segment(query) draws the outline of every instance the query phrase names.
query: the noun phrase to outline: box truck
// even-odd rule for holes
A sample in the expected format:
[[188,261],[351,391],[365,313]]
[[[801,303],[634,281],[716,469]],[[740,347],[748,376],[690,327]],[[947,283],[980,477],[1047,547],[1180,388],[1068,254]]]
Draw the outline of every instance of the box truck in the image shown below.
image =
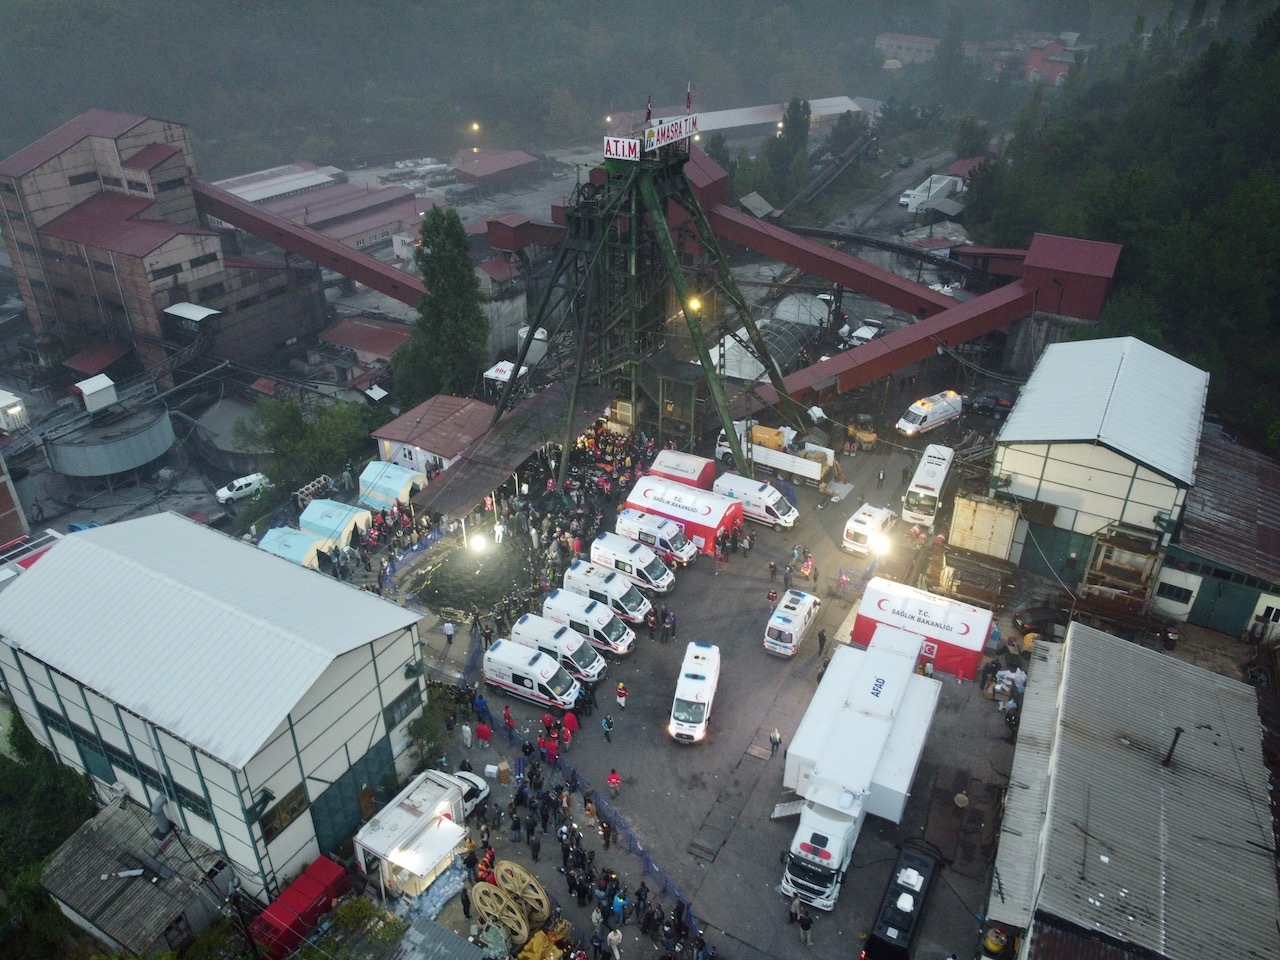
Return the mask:
[[717,469],[714,461],[708,458],[673,450],[664,449],[659,451],[648,471],[650,475],[662,477],[673,481],[702,489],[710,490],[716,478]]
[[626,655],[634,650],[635,634],[606,605],[563,589],[556,589],[551,591],[543,601],[543,617],[561,626],[565,626],[584,636],[600,651],[616,655]]
[[579,681],[596,682],[604,677],[607,667],[606,662],[592,644],[584,637],[568,627],[562,626],[536,614],[525,614],[512,626],[509,639],[514,643],[546,653],[559,661],[569,674]]
[[712,490],[716,493],[742,502],[744,518],[771,526],[777,531],[794,526],[799,517],[796,507],[774,487],[765,482],[731,473],[727,473],[715,479]]
[[607,531],[601,531],[592,542],[590,550],[591,561],[607,570],[615,571],[642,588],[661,593],[669,592],[674,585],[675,579],[671,570],[646,546]]
[[743,522],[742,502],[659,478],[647,476],[639,479],[627,497],[626,507],[637,511],[660,515],[680,525],[685,535],[699,551],[714,556],[717,535],[722,530],[727,533]]
[[[744,454],[755,464],[767,467],[782,479],[795,478],[816,486],[828,479],[833,469],[835,454],[831,448],[807,442],[797,448],[797,432],[790,427],[768,428],[753,424],[748,431],[747,421],[734,421],[734,427],[744,447]],[[732,449],[721,429],[716,444],[716,457],[726,464],[733,463]]]
[[667,564],[685,566],[697,557],[697,548],[685,536],[680,524],[665,517],[624,507],[618,514],[615,531],[618,535],[647,546]]
[[913,437],[933,430],[945,424],[958,420],[963,411],[963,397],[953,390],[947,390],[914,402],[896,424],[896,430],[904,436]]
[[518,644],[499,639],[492,643],[483,658],[483,673],[485,682],[506,692],[543,706],[567,710],[575,705],[580,689],[579,685],[559,663],[546,653]]
[[719,646],[704,642],[692,642],[688,644],[677,681],[667,732],[679,743],[694,743],[705,739],[718,684],[721,657]]
[[800,798],[779,804],[772,815],[776,818],[799,813],[800,821],[786,856],[781,891],[821,910],[833,910],[866,815],[871,814],[900,823],[941,690],[940,681],[914,673],[924,638],[896,628],[881,626],[866,651],[846,646],[838,646],[789,746],[784,765],[783,784]]
[[604,603],[620,618],[632,624],[642,623],[652,608],[648,599],[644,597],[633,583],[617,572],[600,567],[583,559],[579,559],[572,562],[564,573],[563,586],[570,591]]

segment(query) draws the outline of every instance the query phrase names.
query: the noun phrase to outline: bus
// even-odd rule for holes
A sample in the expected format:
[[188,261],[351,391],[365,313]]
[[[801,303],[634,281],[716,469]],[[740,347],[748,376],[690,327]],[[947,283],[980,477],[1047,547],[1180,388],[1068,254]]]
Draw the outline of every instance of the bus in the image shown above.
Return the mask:
[[954,458],[954,452],[951,448],[939,445],[927,445],[903,500],[902,519],[909,523],[932,527],[936,519]]

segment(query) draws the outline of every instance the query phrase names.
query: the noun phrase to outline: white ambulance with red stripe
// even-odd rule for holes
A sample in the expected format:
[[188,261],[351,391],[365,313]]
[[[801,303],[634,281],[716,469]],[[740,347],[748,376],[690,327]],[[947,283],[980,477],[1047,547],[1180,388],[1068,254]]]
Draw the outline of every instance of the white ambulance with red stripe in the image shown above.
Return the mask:
[[506,640],[493,641],[483,656],[483,669],[485,682],[510,694],[544,706],[567,710],[573,707],[578,697],[579,685],[557,661],[546,653]]

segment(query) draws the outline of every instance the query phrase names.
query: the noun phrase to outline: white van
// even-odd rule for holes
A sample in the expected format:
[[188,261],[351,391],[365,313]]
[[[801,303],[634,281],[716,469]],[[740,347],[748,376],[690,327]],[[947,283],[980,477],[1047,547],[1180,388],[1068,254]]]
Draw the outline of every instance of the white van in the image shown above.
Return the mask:
[[687,565],[697,557],[697,547],[686,538],[680,525],[674,521],[658,515],[628,508],[619,512],[615,529],[618,535],[649,547],[667,564]]
[[706,735],[718,682],[720,667],[720,650],[718,646],[703,642],[689,642],[677,681],[667,732],[679,743],[692,743],[703,740]]
[[795,655],[800,645],[816,621],[822,601],[816,596],[793,589],[785,592],[767,624],[763,643],[766,651],[779,656],[790,657]]
[[601,680],[605,674],[607,665],[596,649],[585,638],[568,627],[562,626],[535,614],[525,614],[511,627],[510,640],[517,644],[539,650],[553,657],[577,680],[593,682]]
[[963,397],[952,389],[915,401],[897,422],[896,429],[902,435],[912,437],[928,432],[959,418],[963,412]]
[[564,573],[563,584],[565,588],[575,593],[604,603],[620,618],[632,624],[642,623],[652,607],[648,599],[644,597],[633,583],[620,574],[579,559],[574,561]]
[[544,706],[567,710],[575,705],[580,689],[579,685],[557,661],[547,654],[505,640],[495,640],[484,654],[483,669],[485,682],[506,692]]
[[726,473],[714,480],[713,492],[742,502],[744,517],[771,526],[776,530],[793,527],[799,517],[796,507],[772,485],[736,474]]
[[888,547],[888,535],[898,520],[896,513],[888,508],[864,503],[846,523],[841,546],[845,551],[865,557],[872,551],[882,552]]
[[566,626],[587,638],[598,650],[615,655],[626,655],[634,649],[635,635],[606,605],[564,589],[555,589],[544,599],[542,616],[561,626]]
[[615,570],[641,587],[660,593],[669,592],[674,585],[674,574],[647,546],[606,531],[598,534],[591,546],[590,555],[592,562],[607,569]]

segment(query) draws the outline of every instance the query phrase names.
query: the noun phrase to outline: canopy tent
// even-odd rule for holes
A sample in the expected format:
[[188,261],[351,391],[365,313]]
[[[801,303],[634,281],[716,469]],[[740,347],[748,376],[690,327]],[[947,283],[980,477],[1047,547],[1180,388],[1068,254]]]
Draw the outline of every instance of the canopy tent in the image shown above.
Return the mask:
[[397,500],[407,504],[412,494],[426,487],[428,479],[426,475],[402,466],[374,459],[365,468],[359,478],[359,501],[374,510],[389,509]]
[[332,539],[287,527],[278,527],[269,529],[258,544],[259,548],[302,566],[314,569],[319,569],[318,553],[331,551],[335,545]]
[[371,524],[372,516],[371,511],[337,501],[325,499],[317,499],[310,502],[304,510],[300,518],[299,525],[301,530],[321,538],[330,538],[339,546],[348,546],[354,529],[367,530]]
[[[484,374],[485,379],[497,383],[506,383],[511,377],[515,365],[512,361],[504,360],[497,363]],[[518,376],[522,378],[528,373],[528,366],[521,366],[520,371]]]
[[878,624],[885,624],[923,636],[925,641],[921,655],[921,662],[932,662],[935,671],[970,680],[976,677],[993,619],[990,611],[880,578],[872,578],[865,589],[850,638],[857,646],[868,646]]

